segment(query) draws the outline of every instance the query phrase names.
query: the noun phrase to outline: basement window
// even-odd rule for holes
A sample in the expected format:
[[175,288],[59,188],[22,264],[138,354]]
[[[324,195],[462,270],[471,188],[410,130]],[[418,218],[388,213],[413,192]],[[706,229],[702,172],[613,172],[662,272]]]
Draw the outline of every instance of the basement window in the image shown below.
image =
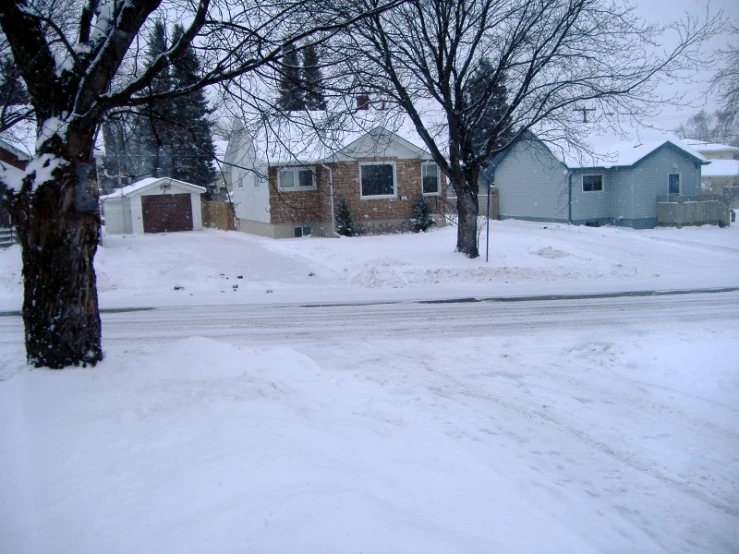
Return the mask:
[[312,235],[312,231],[311,226],[297,226],[295,227],[294,228],[294,235],[297,239],[298,238],[306,236],[310,236]]

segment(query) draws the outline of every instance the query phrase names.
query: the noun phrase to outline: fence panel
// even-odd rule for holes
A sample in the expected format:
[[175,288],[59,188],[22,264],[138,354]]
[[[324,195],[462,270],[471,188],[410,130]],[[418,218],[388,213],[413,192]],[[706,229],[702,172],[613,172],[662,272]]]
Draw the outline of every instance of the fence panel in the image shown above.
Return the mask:
[[220,202],[202,201],[202,214],[203,226],[207,228],[213,228],[223,230],[235,230],[233,211],[230,203],[226,202]]
[[657,206],[657,223],[661,226],[675,226],[680,227],[685,226],[710,224],[722,226],[728,226],[730,222],[730,209],[725,199],[711,195],[693,197],[689,196],[682,197],[675,195],[658,197]]

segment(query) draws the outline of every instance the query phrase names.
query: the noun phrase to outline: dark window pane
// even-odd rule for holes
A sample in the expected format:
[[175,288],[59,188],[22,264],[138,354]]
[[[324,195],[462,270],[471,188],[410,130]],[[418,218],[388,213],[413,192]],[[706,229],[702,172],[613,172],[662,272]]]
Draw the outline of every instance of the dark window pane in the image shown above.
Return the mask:
[[309,188],[314,186],[313,179],[313,172],[310,170],[299,170],[299,187]]
[[390,195],[394,195],[393,170],[393,166],[389,164],[360,165],[361,175],[361,190],[362,196],[369,196]]
[[422,173],[423,177],[422,182],[424,194],[437,194],[439,191],[439,175],[438,166],[434,164],[424,164],[422,167]]
[[669,174],[669,194],[680,194],[680,174]]
[[603,191],[602,175],[583,175],[583,191],[586,192]]

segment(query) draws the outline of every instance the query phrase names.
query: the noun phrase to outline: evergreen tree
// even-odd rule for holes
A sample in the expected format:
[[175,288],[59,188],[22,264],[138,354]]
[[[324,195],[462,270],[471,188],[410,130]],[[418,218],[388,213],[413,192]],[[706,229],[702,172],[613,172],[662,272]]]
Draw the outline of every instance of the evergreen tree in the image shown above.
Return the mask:
[[[174,118],[172,122],[171,150],[174,154],[173,159],[171,176],[177,179],[208,187],[212,186],[215,179],[215,172],[213,164],[215,157],[215,148],[213,143],[211,125],[207,118],[209,108],[203,91],[199,90],[176,98],[171,101]],[[172,61],[171,77],[173,86],[181,88],[197,83],[200,65],[193,47],[189,45],[180,56]],[[173,32],[172,43],[176,42],[183,33],[183,25],[176,25]]]
[[419,232],[421,231],[426,232],[435,223],[431,213],[431,209],[426,199],[423,194],[419,194],[414,204],[414,218],[410,221],[413,223],[415,232]]
[[338,201],[335,216],[335,231],[341,235],[350,237],[356,234],[355,224],[354,223],[352,214],[348,203],[345,198],[341,197]]
[[310,44],[302,49],[303,58],[302,77],[305,102],[305,109],[310,110],[321,111],[326,110],[326,103],[323,85],[323,80],[318,53],[314,44]]
[[487,142],[493,138],[493,133],[498,134],[494,141],[496,147],[507,144],[514,133],[510,126],[510,116],[505,117],[505,113],[508,108],[505,79],[494,80],[495,69],[487,58],[481,58],[464,91],[466,114],[468,121],[469,136],[474,152],[485,152]]
[[27,104],[29,100],[25,87],[20,77],[20,72],[13,61],[11,57],[3,57],[0,61],[0,105],[2,108],[13,105]]
[[[141,129],[139,137],[144,158],[147,162],[145,174],[157,177],[171,175],[173,153],[168,142],[168,138],[172,133],[172,122],[176,121],[172,100],[152,100],[138,111],[143,120],[140,125]],[[151,66],[157,57],[168,49],[166,25],[159,19],[148,36],[146,64]],[[152,81],[147,94],[154,94],[170,90],[172,83],[170,73],[170,68],[167,64]]]
[[286,46],[280,63],[277,104],[283,111],[297,111],[305,109],[305,106],[298,54],[294,46]]

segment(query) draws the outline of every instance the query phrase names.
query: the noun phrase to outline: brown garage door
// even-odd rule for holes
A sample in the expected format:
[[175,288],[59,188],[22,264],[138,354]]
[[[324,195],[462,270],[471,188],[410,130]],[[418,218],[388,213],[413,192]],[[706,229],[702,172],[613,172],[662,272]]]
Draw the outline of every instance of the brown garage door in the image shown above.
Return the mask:
[[184,194],[142,196],[143,224],[145,233],[150,233],[184,231],[189,231],[193,230],[192,210],[189,192]]

